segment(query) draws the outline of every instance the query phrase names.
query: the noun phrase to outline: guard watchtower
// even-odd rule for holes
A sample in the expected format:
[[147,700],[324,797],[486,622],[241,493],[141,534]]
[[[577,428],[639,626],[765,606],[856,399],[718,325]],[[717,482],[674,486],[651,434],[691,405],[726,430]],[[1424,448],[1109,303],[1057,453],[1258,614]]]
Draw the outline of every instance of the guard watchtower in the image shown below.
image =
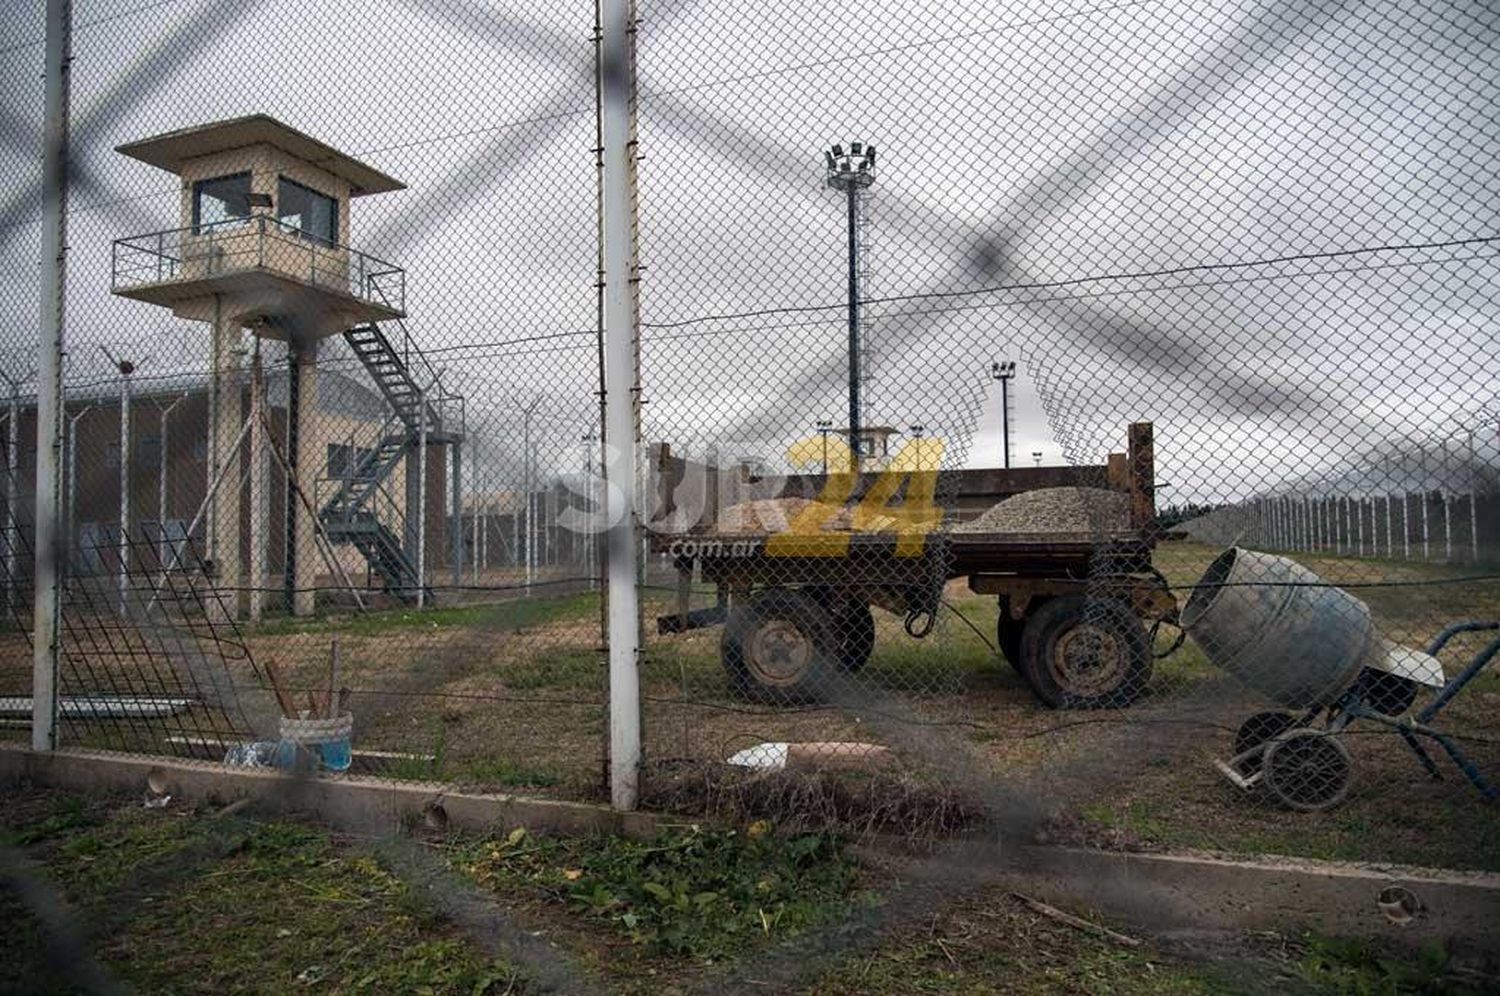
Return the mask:
[[[287,586],[298,614],[312,611],[317,555],[314,514],[335,541],[353,542],[371,559],[382,538],[359,493],[378,472],[376,485],[418,437],[441,439],[444,426],[427,393],[433,386],[410,370],[411,352],[394,350],[376,323],[405,316],[405,270],[350,247],[350,205],[353,198],[405,189],[398,180],[266,115],[252,115],[174,131],[120,146],[118,152],[181,178],[180,220],[177,228],[116,240],[112,251],[112,290],[117,295],[171,309],[175,316],[209,324],[209,466],[212,474],[234,461],[244,425],[241,404],[243,335],[285,341],[291,367],[287,390],[288,460],[307,494],[322,463],[326,442],[306,416],[317,406],[316,362],[321,341],[333,335],[344,336],[393,410],[390,431],[365,459],[385,461],[384,467],[352,467],[344,488],[309,512],[306,503],[288,498]],[[262,582],[240,564],[241,494],[233,479],[214,491],[206,520],[206,551],[221,585],[257,591]],[[380,570],[401,574],[400,541],[395,551],[380,551]],[[409,591],[412,577],[388,578],[388,582]],[[363,523],[365,541],[351,531],[356,519]]]

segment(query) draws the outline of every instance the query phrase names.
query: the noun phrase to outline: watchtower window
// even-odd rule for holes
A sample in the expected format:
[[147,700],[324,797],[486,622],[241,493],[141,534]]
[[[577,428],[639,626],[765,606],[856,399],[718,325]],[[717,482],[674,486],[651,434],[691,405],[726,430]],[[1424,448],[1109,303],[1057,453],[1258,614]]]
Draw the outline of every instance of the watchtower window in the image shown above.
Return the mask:
[[277,208],[279,220],[289,227],[295,229],[303,235],[329,245],[337,243],[338,225],[338,204],[336,200],[304,186],[281,177],[278,184]]
[[250,213],[251,173],[239,174],[195,182],[193,189],[193,228],[195,233],[199,233],[209,226],[231,221],[249,219]]

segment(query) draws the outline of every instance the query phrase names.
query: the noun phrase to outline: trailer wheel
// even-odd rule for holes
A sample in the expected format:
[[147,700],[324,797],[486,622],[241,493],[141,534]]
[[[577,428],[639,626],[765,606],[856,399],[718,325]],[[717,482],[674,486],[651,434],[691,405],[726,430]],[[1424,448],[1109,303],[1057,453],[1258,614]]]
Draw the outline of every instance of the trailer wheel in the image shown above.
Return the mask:
[[721,640],[721,659],[735,690],[753,700],[775,703],[813,702],[822,698],[839,659],[840,645],[827,612],[812,598],[802,592],[781,588],[762,591],[745,604],[731,608]]
[[871,607],[864,602],[845,602],[841,610],[832,618],[839,647],[839,667],[844,673],[853,674],[859,672],[868,661],[873,651],[876,637],[875,623]]
[[1152,669],[1151,645],[1143,625],[1127,603],[1120,600],[1068,594],[1045,602],[1026,622],[1021,639],[1022,668],[1039,699],[1052,708],[1076,709],[1122,707],[1134,701],[1146,688]]

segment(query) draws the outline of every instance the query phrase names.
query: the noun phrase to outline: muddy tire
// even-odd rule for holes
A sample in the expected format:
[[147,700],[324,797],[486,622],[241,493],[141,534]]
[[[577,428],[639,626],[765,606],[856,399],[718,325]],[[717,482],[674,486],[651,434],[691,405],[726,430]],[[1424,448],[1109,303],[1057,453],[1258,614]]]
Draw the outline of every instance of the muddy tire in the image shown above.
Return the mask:
[[771,589],[756,594],[747,603],[731,608],[721,640],[721,659],[735,692],[755,701],[784,704],[819,701],[827,694],[830,682],[839,667],[841,648],[832,620],[825,608],[810,596],[791,589]]
[[1053,709],[1119,708],[1129,705],[1145,690],[1150,678],[1153,660],[1149,638],[1142,623],[1126,602],[1115,599],[1093,598],[1083,595],[1068,595],[1049,600],[1027,619],[1021,638],[1022,669],[1038,698]]

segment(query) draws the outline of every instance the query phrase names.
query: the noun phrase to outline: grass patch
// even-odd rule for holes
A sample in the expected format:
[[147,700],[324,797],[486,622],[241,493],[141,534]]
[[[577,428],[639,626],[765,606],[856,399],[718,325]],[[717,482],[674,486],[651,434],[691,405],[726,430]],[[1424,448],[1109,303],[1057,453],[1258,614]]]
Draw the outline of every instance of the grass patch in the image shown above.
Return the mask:
[[71,795],[60,795],[49,800],[43,817],[35,821],[26,820],[15,826],[0,826],[0,846],[10,846],[19,847],[34,844],[67,834],[71,831],[97,826],[105,820],[103,812],[84,797]]
[[480,758],[458,765],[449,777],[452,781],[462,784],[474,784],[483,785],[496,784],[507,787],[526,788],[546,788],[556,786],[562,782],[562,777],[555,770],[542,766],[530,765],[504,758]]
[[1293,965],[1295,976],[1319,992],[1352,996],[1400,996],[1404,994],[1477,993],[1483,991],[1477,982],[1467,982],[1451,974],[1445,952],[1438,946],[1429,944],[1415,951],[1393,951],[1371,939],[1333,938],[1308,933],[1301,940],[1302,952]]
[[643,953],[714,961],[738,955],[757,945],[785,938],[836,918],[856,896],[856,866],[829,834],[775,835],[762,823],[741,832],[696,827],[664,834],[646,843],[611,837],[565,838],[533,835],[520,828],[503,837],[475,841],[456,855],[457,866],[485,887],[500,892],[524,886],[564,904],[570,910],[641,947]]
[[[135,991],[166,994],[292,992],[493,994],[524,991],[515,967],[479,954],[455,928],[417,900],[405,883],[383,870],[373,858],[340,846],[319,830],[283,823],[254,825],[174,811],[146,811],[133,802],[85,820],[65,801],[55,811],[10,828],[10,839],[30,840],[30,857],[41,860],[104,969]],[[37,994],[74,992],[59,967],[46,964],[42,931],[18,896],[0,889],[0,912],[8,926],[0,948],[0,992]]]
[[326,632],[363,636],[421,629],[475,628],[503,632],[513,632],[563,622],[579,621],[598,614],[598,593],[581,593],[569,596],[517,598],[499,602],[418,610],[409,608],[305,618],[283,617],[269,620],[254,630],[256,636],[267,636]]

